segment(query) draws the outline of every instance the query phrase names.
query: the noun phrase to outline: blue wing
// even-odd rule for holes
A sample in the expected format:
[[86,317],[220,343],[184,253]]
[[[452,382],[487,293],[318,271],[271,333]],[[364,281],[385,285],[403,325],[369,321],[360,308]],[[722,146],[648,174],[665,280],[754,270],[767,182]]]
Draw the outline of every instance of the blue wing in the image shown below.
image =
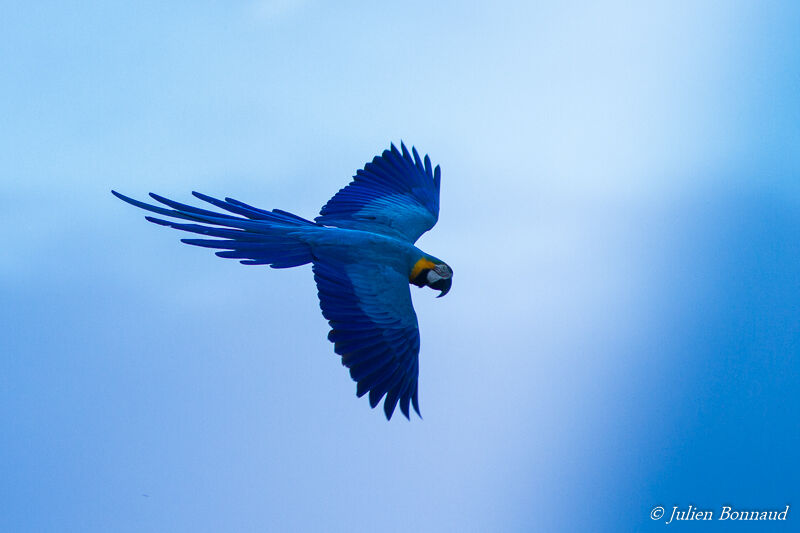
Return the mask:
[[408,418],[410,402],[419,415],[418,390],[418,358],[420,343],[417,319],[412,304],[408,278],[389,266],[369,263],[345,264],[315,258],[313,266],[322,312],[332,328],[327,338],[335,344],[335,352],[342,356],[342,364],[349,368],[351,376],[357,383],[357,394],[359,398],[369,392],[370,405],[374,408],[385,395],[384,410],[386,417],[390,419],[398,403],[403,414]]
[[432,228],[438,220],[440,181],[440,168],[438,164],[433,170],[428,156],[421,160],[416,149],[412,147],[413,157],[401,142],[402,155],[392,143],[391,150],[385,150],[381,156],[377,156],[354,176],[353,181],[330,199],[315,220],[324,225],[369,231],[403,239],[413,243],[425,232]]

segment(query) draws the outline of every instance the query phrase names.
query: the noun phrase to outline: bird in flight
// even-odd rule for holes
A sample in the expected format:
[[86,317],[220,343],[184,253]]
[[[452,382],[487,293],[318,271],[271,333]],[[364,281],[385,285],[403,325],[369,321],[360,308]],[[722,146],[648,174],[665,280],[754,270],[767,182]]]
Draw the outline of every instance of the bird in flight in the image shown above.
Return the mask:
[[194,196],[228,213],[212,211],[184,204],[150,193],[150,197],[166,207],[148,204],[112,191],[116,197],[130,204],[165,217],[185,222],[146,216],[147,221],[211,238],[184,238],[181,242],[201,247],[219,249],[216,256],[238,259],[245,265],[269,265],[273,268],[288,268],[311,263],[323,315],[331,327],[328,337],[357,386],[357,397],[369,394],[370,407],[375,408],[383,398],[384,415],[390,420],[398,403],[404,416],[409,419],[409,403],[419,415],[418,384],[420,339],[417,318],[411,301],[410,284],[437,289],[443,297],[451,288],[453,271],[445,262],[413,246],[419,237],[435,225],[439,215],[440,166],[433,168],[427,154],[422,160],[413,146],[410,153],[401,141],[401,151],[393,145],[358,171],[351,182],[332,197],[313,222],[279,209],[263,210],[230,198],[218,199],[193,191]]

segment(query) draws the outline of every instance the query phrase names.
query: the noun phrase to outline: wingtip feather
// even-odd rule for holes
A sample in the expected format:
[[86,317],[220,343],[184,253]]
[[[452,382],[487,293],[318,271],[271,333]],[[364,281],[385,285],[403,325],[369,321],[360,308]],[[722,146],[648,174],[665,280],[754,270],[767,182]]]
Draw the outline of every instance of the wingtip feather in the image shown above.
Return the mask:
[[418,168],[423,169],[423,165],[420,157],[418,152],[414,146],[412,146],[412,151],[414,159],[415,164]]
[[412,161],[411,155],[410,155],[408,150],[402,140],[401,141],[401,147],[403,155],[404,158],[409,161]]

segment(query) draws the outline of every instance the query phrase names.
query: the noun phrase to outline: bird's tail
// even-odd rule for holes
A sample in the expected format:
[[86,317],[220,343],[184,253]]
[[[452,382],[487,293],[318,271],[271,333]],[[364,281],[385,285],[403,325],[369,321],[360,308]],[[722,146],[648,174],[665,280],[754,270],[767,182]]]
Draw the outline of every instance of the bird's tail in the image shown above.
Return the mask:
[[194,196],[215,206],[238,216],[202,209],[184,204],[150,193],[150,197],[172,209],[144,203],[113,191],[116,197],[130,204],[164,216],[194,222],[186,223],[146,216],[147,220],[156,224],[215,238],[205,239],[180,239],[185,243],[197,246],[224,250],[215,253],[221,257],[239,259],[242,264],[255,265],[267,264],[274,268],[287,268],[302,265],[312,261],[311,249],[305,237],[323,227],[315,223],[281,210],[266,211],[229,198],[221,200],[193,191]]

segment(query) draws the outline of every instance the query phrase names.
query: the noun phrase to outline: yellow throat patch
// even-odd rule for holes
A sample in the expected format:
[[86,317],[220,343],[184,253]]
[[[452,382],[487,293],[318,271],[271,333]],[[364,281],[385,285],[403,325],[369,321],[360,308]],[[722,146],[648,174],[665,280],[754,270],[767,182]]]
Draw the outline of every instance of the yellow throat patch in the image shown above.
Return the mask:
[[409,276],[409,280],[412,281],[419,275],[422,270],[427,269],[431,269],[435,268],[436,264],[426,258],[423,257],[416,262]]

